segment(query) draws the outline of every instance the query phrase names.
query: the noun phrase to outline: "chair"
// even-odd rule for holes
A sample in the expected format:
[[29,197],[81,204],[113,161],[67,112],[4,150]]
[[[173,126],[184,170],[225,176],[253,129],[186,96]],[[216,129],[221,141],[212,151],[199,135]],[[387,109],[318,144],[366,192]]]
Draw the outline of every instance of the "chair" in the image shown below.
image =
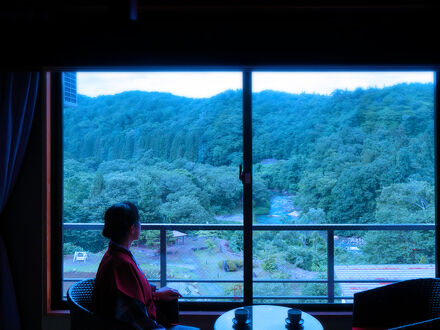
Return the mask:
[[429,330],[440,329],[440,318],[436,318],[434,319],[433,319],[421,322],[414,323],[390,329],[388,330]]
[[358,328],[388,328],[399,327],[429,320],[440,317],[440,279],[426,278],[403,281],[354,294],[353,315],[353,329]]
[[[87,279],[76,283],[70,287],[67,293],[67,298],[70,310],[71,324],[71,330],[99,330],[103,329],[114,330],[129,330],[134,328],[126,324],[115,320],[102,317],[91,312],[93,289],[94,289],[95,279]],[[179,310],[178,301],[164,302],[157,302],[158,314],[164,319],[172,323],[179,323]],[[156,286],[150,285],[154,288]]]
[[67,293],[67,298],[70,310],[71,326],[71,330],[102,330],[106,329],[113,330],[123,330],[132,329],[132,327],[116,320],[111,320],[97,315],[91,312],[92,298],[95,280],[93,279],[87,279],[76,283],[70,287]]

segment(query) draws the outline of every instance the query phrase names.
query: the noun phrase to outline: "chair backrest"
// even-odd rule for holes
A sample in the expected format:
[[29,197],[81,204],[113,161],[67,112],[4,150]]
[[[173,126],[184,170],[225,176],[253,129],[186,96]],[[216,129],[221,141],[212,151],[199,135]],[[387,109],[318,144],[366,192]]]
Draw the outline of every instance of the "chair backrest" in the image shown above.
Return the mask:
[[67,296],[70,311],[71,325],[71,329],[74,330],[83,328],[88,329],[90,323],[93,323],[92,319],[93,315],[91,311],[93,290],[94,286],[94,279],[87,279],[74,284],[68,289]]
[[403,281],[354,294],[353,315],[353,326],[360,327],[395,327],[411,323],[418,322],[434,318],[440,316],[440,279],[426,278],[428,279],[418,279]]
[[67,298],[70,310],[71,326],[71,330],[98,330],[102,329],[111,330],[123,330],[131,329],[131,327],[116,320],[110,320],[94,314],[91,310],[92,305],[92,301],[95,279],[86,279],[73,284],[69,289],[67,293]]
[[427,330],[440,329],[440,318],[436,318],[432,319],[420,322],[410,324],[398,327],[393,328],[387,330]]
[[87,279],[78,282],[72,285],[69,289],[67,293],[67,298],[70,306],[72,304],[73,307],[86,313],[91,313],[92,299],[95,281],[95,279]]

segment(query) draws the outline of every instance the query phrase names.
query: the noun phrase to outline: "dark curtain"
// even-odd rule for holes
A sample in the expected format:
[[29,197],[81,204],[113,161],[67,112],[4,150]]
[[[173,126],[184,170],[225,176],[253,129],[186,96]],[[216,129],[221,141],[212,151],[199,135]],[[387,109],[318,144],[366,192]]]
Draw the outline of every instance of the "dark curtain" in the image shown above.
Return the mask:
[[[39,73],[19,72],[21,73],[0,73],[0,214],[2,213],[15,182],[19,172],[26,148],[33,120],[38,88]],[[11,330],[20,329],[20,322],[17,307],[12,278],[9,266],[6,250],[3,242],[2,235],[0,235],[0,330],[6,329]],[[26,207],[24,200],[23,207]]]

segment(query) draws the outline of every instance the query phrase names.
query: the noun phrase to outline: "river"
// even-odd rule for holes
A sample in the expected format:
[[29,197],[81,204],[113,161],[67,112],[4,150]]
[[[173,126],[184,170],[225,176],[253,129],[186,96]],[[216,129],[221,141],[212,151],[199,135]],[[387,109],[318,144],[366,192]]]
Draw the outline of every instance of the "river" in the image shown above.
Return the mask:
[[[295,220],[299,217],[299,212],[294,207],[291,195],[275,195],[270,202],[270,209],[268,214],[256,216],[256,223],[265,224],[270,224],[285,223],[287,219],[289,221]],[[242,214],[233,214],[229,215],[216,216],[216,220],[223,222],[228,222],[241,223],[243,218]]]

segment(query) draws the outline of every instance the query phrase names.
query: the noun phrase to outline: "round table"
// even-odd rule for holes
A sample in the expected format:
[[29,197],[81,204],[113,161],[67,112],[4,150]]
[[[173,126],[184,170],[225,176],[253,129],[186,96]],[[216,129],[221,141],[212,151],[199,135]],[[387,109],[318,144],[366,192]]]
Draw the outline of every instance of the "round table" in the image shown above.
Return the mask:
[[[214,326],[214,330],[244,329],[263,330],[286,330],[286,324],[285,320],[287,317],[287,312],[290,308],[281,306],[271,305],[256,305],[254,306],[248,306],[242,307],[249,311],[249,316],[252,321],[247,327],[240,327],[235,328],[232,320],[235,316],[235,309],[229,311],[221,315],[216,321]],[[304,330],[323,330],[323,327],[317,319],[310,315],[302,311],[302,318],[304,321]]]

